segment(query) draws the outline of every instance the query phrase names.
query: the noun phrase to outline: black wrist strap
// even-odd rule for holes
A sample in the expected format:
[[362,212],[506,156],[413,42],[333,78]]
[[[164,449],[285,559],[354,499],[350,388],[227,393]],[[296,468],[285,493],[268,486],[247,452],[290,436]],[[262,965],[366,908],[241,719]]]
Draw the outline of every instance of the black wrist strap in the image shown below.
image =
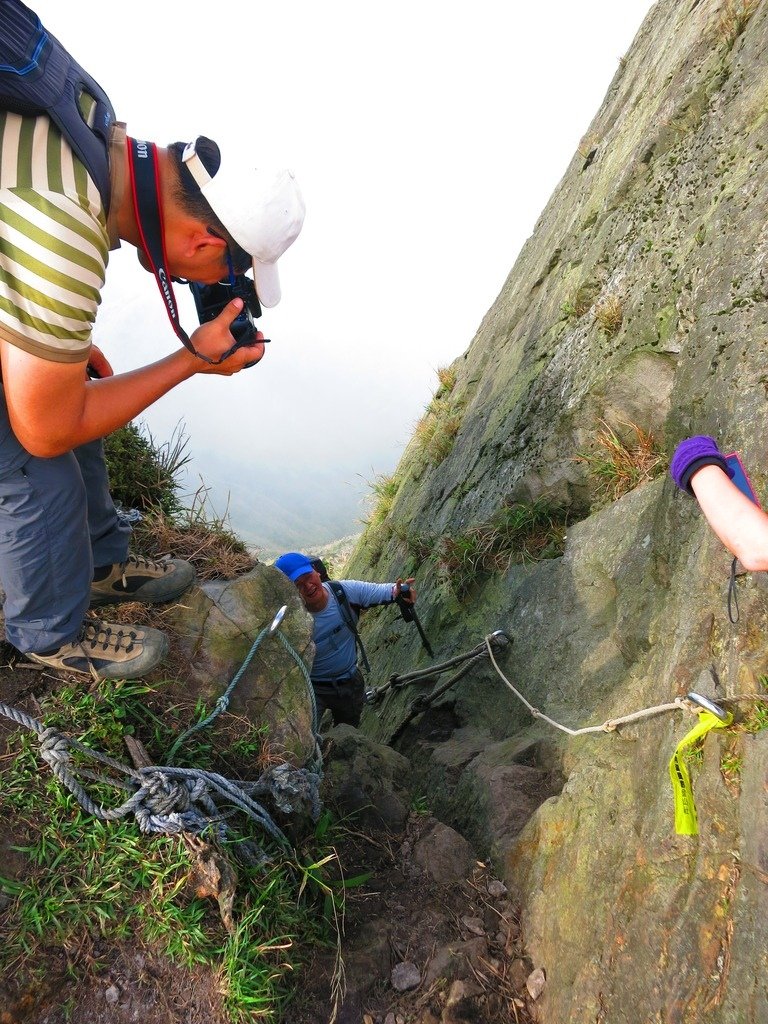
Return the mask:
[[681,475],[680,485],[690,494],[693,494],[690,482],[694,474],[700,469],[708,465],[715,465],[727,474],[728,471],[727,464],[723,456],[714,453],[699,457],[690,464]]
[[738,596],[736,586],[736,576],[737,558],[734,556],[731,565],[728,588],[727,601],[727,608],[730,622],[735,625],[739,620]]

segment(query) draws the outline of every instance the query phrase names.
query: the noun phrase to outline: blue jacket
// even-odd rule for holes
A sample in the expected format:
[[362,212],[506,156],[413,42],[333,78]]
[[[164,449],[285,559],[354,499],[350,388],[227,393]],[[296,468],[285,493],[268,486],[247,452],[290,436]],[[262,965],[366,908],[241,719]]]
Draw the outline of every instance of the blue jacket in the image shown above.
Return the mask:
[[[313,638],[316,650],[311,672],[312,680],[327,680],[348,678],[357,669],[357,652],[354,634],[346,623],[342,610],[327,581],[323,585],[328,595],[328,602],[324,610],[313,614],[314,623]],[[350,603],[364,608],[393,602],[393,583],[377,584],[354,580],[340,581]]]

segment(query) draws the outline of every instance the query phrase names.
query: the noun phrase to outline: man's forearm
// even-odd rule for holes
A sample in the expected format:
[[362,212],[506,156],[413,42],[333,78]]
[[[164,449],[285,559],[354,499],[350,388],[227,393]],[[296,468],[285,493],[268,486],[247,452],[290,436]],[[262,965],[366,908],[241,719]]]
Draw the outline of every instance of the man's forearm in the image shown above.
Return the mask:
[[38,361],[36,366],[25,365],[26,354],[7,348],[4,354],[3,365],[6,398],[12,427],[21,444],[32,454],[43,458],[54,457],[82,444],[103,436],[128,422],[159,398],[195,372],[195,357],[182,349],[152,364],[130,372],[87,382],[84,362],[65,366]]
[[161,397],[180,383],[195,375],[194,357],[182,349],[150,365],[118,375],[88,382],[82,418],[77,428],[83,435],[71,447],[102,437],[133,419]]
[[755,571],[768,569],[768,516],[743,494],[719,467],[711,465],[698,470],[691,479],[691,487],[710,526],[722,542],[740,561],[745,569]]

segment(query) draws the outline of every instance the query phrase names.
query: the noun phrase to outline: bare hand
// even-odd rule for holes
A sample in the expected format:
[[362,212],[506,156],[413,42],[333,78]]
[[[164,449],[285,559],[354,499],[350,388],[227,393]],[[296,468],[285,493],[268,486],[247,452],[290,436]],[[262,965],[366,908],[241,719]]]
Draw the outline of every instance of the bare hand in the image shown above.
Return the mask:
[[236,298],[229,302],[215,319],[202,325],[195,330],[190,339],[197,353],[214,361],[209,363],[195,356],[195,373],[231,375],[261,360],[265,350],[263,342],[264,335],[260,332],[256,332],[256,340],[253,344],[242,346],[221,362],[217,362],[234,344],[235,340],[230,330],[230,326],[243,309],[243,299]]
[[[416,579],[410,578],[404,581],[399,577],[396,582],[395,594],[395,598],[402,596],[403,602],[410,604],[415,604],[416,597],[416,593],[414,585]],[[403,583],[408,584],[409,590],[406,594],[402,595],[402,589]]]

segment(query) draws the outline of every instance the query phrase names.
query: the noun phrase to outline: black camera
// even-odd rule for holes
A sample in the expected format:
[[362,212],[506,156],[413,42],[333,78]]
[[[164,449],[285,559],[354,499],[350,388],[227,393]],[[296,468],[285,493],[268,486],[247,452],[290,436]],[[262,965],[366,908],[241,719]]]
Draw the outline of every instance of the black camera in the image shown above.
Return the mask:
[[261,317],[261,309],[253,280],[244,274],[235,275],[229,280],[209,285],[205,285],[190,281],[188,283],[193,295],[199,321],[202,324],[215,319],[229,302],[235,298],[241,298],[244,303],[243,309],[231,324],[230,330],[235,340],[234,349],[252,344],[255,340],[257,329],[253,319]]

